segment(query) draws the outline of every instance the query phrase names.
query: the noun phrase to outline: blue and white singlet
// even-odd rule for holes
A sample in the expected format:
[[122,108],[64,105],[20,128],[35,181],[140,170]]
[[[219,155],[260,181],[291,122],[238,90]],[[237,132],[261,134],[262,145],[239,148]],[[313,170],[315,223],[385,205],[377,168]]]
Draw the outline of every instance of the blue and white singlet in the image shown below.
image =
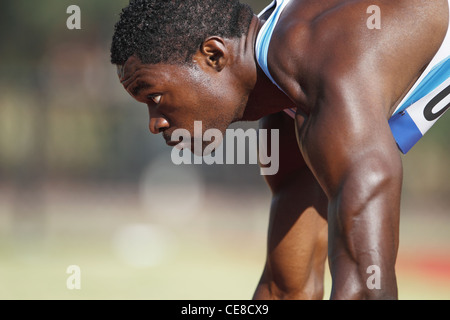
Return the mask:
[[[430,63],[416,82],[400,103],[398,107],[389,120],[389,124],[393,135],[400,150],[405,154],[410,150],[450,107],[450,22],[449,24],[447,34],[440,48]],[[258,35],[256,42],[256,58],[260,66],[265,73],[274,84],[278,85],[274,80],[269,72],[267,59],[271,38],[274,30],[284,9],[291,0],[275,0],[259,14],[260,17],[268,11],[274,9],[262,27]],[[289,108],[284,111],[293,118],[296,112],[296,108]],[[449,17],[450,15],[450,0],[448,0],[449,4]]]

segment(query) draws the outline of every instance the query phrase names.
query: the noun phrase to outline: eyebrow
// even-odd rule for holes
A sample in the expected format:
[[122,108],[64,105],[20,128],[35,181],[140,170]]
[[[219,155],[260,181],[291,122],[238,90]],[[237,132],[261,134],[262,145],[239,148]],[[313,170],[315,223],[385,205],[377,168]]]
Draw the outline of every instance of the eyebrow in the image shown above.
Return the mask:
[[145,82],[139,82],[131,91],[131,92],[133,95],[134,96],[138,96],[142,90],[147,89],[148,89],[152,86],[151,85]]

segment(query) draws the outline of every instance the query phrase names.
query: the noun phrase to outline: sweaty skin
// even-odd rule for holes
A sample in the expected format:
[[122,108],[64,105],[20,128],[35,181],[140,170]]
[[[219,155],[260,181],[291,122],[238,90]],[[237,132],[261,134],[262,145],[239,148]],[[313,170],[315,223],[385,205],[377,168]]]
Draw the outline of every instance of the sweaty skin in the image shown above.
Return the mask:
[[[331,299],[394,299],[398,297],[395,269],[399,237],[399,221],[402,175],[402,161],[387,120],[437,51],[444,38],[449,20],[447,0],[424,1],[420,0],[292,0],[283,13],[274,32],[268,55],[269,70],[283,92],[267,78],[256,63],[254,48],[256,37],[265,19],[253,18],[248,35],[238,39],[208,38],[194,57],[193,66],[177,67],[169,64],[145,65],[133,56],[124,65],[121,79],[125,88],[134,98],[148,105],[150,116],[150,131],[162,134],[171,146],[170,133],[176,128],[192,129],[194,121],[203,121],[205,130],[213,127],[223,131],[233,121],[261,119],[261,128],[280,129],[280,170],[276,175],[265,177],[273,195],[270,218],[266,264],[254,299],[322,299],[324,267],[327,256],[332,277]],[[382,16],[382,30],[367,28],[367,8],[372,5],[380,6]],[[372,289],[367,286],[368,268],[375,265],[380,269],[380,289]],[[292,120],[281,111],[288,107],[297,107],[296,119]]]

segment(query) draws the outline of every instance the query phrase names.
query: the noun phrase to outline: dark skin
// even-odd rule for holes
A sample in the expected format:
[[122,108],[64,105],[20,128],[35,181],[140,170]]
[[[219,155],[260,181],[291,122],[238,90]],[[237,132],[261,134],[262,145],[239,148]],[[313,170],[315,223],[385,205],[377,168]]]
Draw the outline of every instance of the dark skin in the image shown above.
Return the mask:
[[[292,0],[283,13],[273,35],[268,57],[270,72],[284,92],[271,83],[256,63],[254,48],[256,37],[264,21],[254,17],[247,35],[239,39],[207,38],[193,58],[191,67],[168,64],[144,65],[134,56],[125,63],[122,81],[125,88],[135,99],[148,105],[150,116],[150,132],[162,134],[171,147],[177,143],[170,138],[174,129],[185,128],[192,132],[194,121],[203,121],[203,129],[216,128],[224,131],[233,121],[261,119],[261,128],[280,130],[280,170],[276,175],[265,177],[273,193],[271,210],[266,267],[254,295],[254,299],[322,299],[324,267],[327,256],[332,278],[331,299],[394,299],[398,298],[395,268],[399,239],[399,222],[402,176],[402,162],[387,121],[396,107],[437,51],[444,38],[449,20],[447,0],[389,0],[327,0]],[[371,30],[366,27],[367,8],[372,5],[380,6],[382,14],[382,30]],[[367,268],[373,265],[380,267],[380,289],[372,290],[367,287]],[[288,107],[297,107],[295,121],[281,111]]]

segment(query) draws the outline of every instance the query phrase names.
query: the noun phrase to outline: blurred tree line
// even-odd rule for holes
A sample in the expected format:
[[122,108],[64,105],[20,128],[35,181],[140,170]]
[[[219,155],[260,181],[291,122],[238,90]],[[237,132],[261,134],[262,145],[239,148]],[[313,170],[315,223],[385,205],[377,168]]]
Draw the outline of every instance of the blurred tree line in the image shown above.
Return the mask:
[[[73,181],[91,179],[95,180],[116,179],[135,180],[153,157],[161,153],[168,153],[167,147],[162,143],[162,139],[149,136],[146,107],[135,103],[121,87],[117,79],[115,68],[109,62],[109,49],[114,27],[122,8],[127,5],[128,0],[64,1],[39,0],[34,2],[19,0],[15,1],[3,1],[0,13],[0,36],[3,44],[0,49],[0,177],[2,181],[17,180],[27,184],[33,179],[64,178]],[[81,30],[67,30],[66,21],[70,14],[66,12],[67,6],[77,4],[81,9]],[[212,175],[220,168],[204,168]],[[259,8],[257,1],[253,1],[254,8]],[[241,169],[244,174],[249,170]]]
[[[67,1],[41,0],[35,1],[15,0],[2,0],[0,18],[0,182],[15,181],[19,186],[34,185],[29,182],[55,178],[73,181],[101,181],[118,180],[133,181],[137,179],[146,165],[160,154],[170,157],[170,151],[159,137],[152,137],[147,131],[147,109],[133,101],[120,86],[114,68],[109,62],[109,51],[114,25],[122,8],[127,5],[128,0],[87,0]],[[450,118],[447,114],[425,139],[431,145],[424,147],[424,141],[412,153],[419,155],[409,162],[427,161],[425,156],[437,149],[442,155],[442,160],[435,165],[445,166],[449,158],[448,139]],[[260,180],[258,167],[236,166],[232,168],[234,175],[230,176],[227,166],[202,166],[202,170],[207,178],[224,183],[238,179],[252,183]],[[74,4],[81,8],[81,30],[67,30],[67,7]],[[258,12],[272,1],[247,1]],[[450,191],[449,183],[440,181],[445,190]],[[450,175],[446,173],[435,179],[447,179]],[[438,172],[448,172],[448,167]]]

